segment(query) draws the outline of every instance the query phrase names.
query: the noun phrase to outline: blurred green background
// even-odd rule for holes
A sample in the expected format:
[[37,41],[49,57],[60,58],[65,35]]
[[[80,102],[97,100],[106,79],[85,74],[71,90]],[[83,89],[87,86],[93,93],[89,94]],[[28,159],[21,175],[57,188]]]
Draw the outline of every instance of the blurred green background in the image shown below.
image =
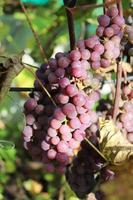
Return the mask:
[[[55,174],[48,174],[43,171],[43,166],[39,163],[32,161],[23,147],[21,133],[24,121],[23,114],[23,103],[28,97],[28,93],[21,93],[9,92],[5,98],[0,104],[0,139],[10,141],[15,144],[15,148],[11,149],[4,149],[0,148],[0,200],[57,200],[55,199],[64,200],[62,199],[70,200],[79,200],[70,189],[65,181],[64,177],[61,177]],[[43,62],[41,58],[40,52],[34,37],[29,27],[18,1],[16,0],[0,0],[0,55],[7,55],[7,56],[18,53],[25,49],[24,62],[29,64],[38,65]],[[52,56],[59,51],[65,51],[69,50],[69,38],[65,10],[63,6],[63,1],[54,0],[34,1],[23,0],[28,8],[28,14],[32,22],[34,28],[38,34],[45,51],[48,58]],[[97,25],[96,17],[103,12],[103,7],[86,10],[79,9],[74,15],[75,23],[76,40],[86,38],[94,33]],[[32,87],[34,79],[33,75],[25,69],[12,83],[12,86],[21,87]],[[82,4],[95,4],[102,3],[102,0],[78,0],[78,7]],[[124,11],[126,12],[128,5],[128,1],[123,1],[124,5]]]

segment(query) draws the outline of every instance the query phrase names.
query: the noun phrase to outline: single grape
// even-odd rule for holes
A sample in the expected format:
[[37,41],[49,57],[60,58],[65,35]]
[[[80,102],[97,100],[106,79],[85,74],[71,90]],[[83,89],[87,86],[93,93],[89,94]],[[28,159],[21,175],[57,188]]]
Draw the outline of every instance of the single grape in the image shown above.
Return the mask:
[[72,119],[71,119],[69,123],[69,124],[72,129],[76,129],[80,128],[81,124],[80,120],[76,117]]
[[73,138],[67,143],[69,143],[69,147],[73,149],[77,149],[79,146],[80,144],[81,143]]
[[58,66],[62,68],[67,68],[69,65],[70,64],[70,60],[66,57],[60,57],[58,60]]
[[82,69],[78,68],[72,68],[71,73],[73,76],[77,78],[82,77]]
[[48,82],[49,80],[50,84],[54,84],[58,82],[57,77],[55,74],[56,73],[51,72],[50,74],[49,72],[48,78]]
[[49,145],[46,141],[42,141],[41,146],[41,148],[45,151],[49,150],[50,148],[50,143]]
[[25,110],[30,111],[32,111],[36,108],[37,104],[36,100],[32,98],[31,98],[27,100],[24,105]]
[[91,54],[91,61],[99,61],[100,59],[100,53],[96,51],[93,51]]
[[104,53],[104,46],[101,44],[96,44],[94,47],[94,51],[99,53],[100,55]]
[[101,62],[101,67],[106,68],[110,66],[110,63],[108,59],[106,59],[102,58],[100,62]]
[[81,54],[79,50],[72,50],[70,53],[70,57],[72,61],[76,61],[80,60],[81,56]]
[[79,40],[77,43],[77,47],[80,49],[85,49],[85,45],[84,40]]
[[123,17],[121,17],[118,15],[112,19],[112,24],[116,24],[121,27],[123,24],[124,26],[125,21]]
[[48,136],[53,137],[57,136],[57,132],[54,128],[50,127],[49,127],[47,131]]
[[63,126],[62,124],[59,130],[60,133],[64,135],[65,134],[70,133],[70,128],[67,124],[63,124]]
[[66,114],[65,116],[61,108],[56,108],[54,112],[54,117],[58,120],[62,121],[65,120],[66,116]]
[[70,141],[72,137],[72,134],[69,132],[61,135],[62,140],[66,141]]
[[38,115],[40,115],[44,113],[44,106],[42,104],[38,104],[35,109],[35,113]]
[[72,68],[79,68],[80,70],[81,66],[81,61],[73,61],[71,65]]
[[35,119],[34,115],[30,114],[26,115],[26,124],[29,125],[33,125],[34,121],[35,123]]
[[62,140],[58,143],[57,148],[58,152],[62,153],[66,153],[68,149],[68,146],[67,142],[66,142]]
[[118,7],[113,6],[107,10],[107,15],[111,17],[114,17],[118,15],[119,13],[118,9],[116,8]]
[[68,118],[72,119],[76,117],[77,115],[76,109],[74,105],[71,103],[67,103],[67,104],[63,106],[63,112]]
[[50,122],[50,126],[54,129],[59,129],[61,125],[61,122],[58,120],[53,118]]
[[114,29],[111,27],[107,27],[106,29],[105,27],[104,34],[105,36],[109,38],[113,36],[114,34]]
[[81,67],[85,69],[85,70],[89,70],[90,68],[90,63],[86,60],[81,60]]
[[95,70],[99,68],[101,66],[99,61],[94,61],[91,63],[91,67]]
[[78,92],[78,88],[75,86],[77,85],[71,84],[69,85],[65,88],[65,90],[66,94],[71,97],[75,96]]
[[81,114],[79,117],[79,118],[81,122],[81,123],[86,124],[88,124],[88,128],[91,124],[91,117],[92,116],[88,115],[88,113],[83,113],[85,114]]
[[47,157],[51,160],[55,159],[56,157],[57,152],[53,149],[49,149],[47,153]]
[[73,97],[73,101],[74,105],[79,106],[83,106],[85,104],[86,100],[84,96],[85,95],[79,94],[78,94]]
[[69,96],[66,95],[62,93],[60,93],[57,98],[58,98],[59,103],[64,104],[68,103],[69,101]]
[[32,137],[33,133],[33,129],[29,126],[25,126],[23,130],[23,132],[24,136],[28,137]]
[[66,86],[70,84],[70,82],[68,78],[65,77],[59,80],[59,84],[61,88],[65,88]]
[[65,70],[61,68],[59,68],[55,71],[55,75],[60,78],[63,78],[65,74]]
[[87,49],[83,49],[79,52],[81,52],[81,58],[85,60],[89,60],[90,56],[90,51]]
[[57,136],[53,137],[51,139],[51,144],[56,145],[60,142],[60,138]]
[[53,58],[50,58],[48,62],[49,65],[51,70],[56,70],[57,68],[57,60]]
[[112,23],[111,28],[113,28],[114,34],[115,35],[119,34],[120,32],[120,28],[117,24],[113,24]]
[[99,43],[99,41],[93,37],[91,37],[86,40],[85,41],[85,46],[89,48],[93,49],[95,45]]
[[106,15],[102,15],[98,17],[98,21],[100,25],[100,26],[107,27],[110,23],[110,17]]
[[98,29],[97,27],[96,32],[97,36],[102,37],[104,32],[104,29],[106,29],[102,26],[98,26]]

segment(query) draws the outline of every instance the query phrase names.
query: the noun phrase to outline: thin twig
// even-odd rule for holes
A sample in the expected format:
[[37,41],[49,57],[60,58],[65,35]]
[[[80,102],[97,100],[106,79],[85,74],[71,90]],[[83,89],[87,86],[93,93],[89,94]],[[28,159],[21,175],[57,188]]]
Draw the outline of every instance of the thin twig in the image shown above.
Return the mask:
[[70,9],[66,8],[66,12],[68,25],[69,33],[70,44],[70,48],[71,50],[75,49],[75,35],[74,24],[73,15]]
[[31,21],[29,17],[26,9],[22,1],[20,0],[20,4],[25,15],[28,23],[36,40],[38,46],[40,50],[40,53],[44,61],[45,62],[49,61],[48,60],[45,52],[43,47],[42,46],[41,42],[37,33],[34,29],[32,25]]
[[119,110],[119,105],[121,94],[121,86],[122,72],[122,66],[121,62],[118,62],[117,65],[117,79],[116,86],[115,99],[114,104],[113,115],[113,119],[115,123]]

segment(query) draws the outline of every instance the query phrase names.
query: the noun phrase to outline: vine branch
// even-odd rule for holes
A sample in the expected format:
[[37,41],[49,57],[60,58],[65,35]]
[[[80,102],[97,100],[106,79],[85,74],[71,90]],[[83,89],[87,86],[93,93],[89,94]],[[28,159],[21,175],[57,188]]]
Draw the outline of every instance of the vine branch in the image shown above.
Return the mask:
[[32,25],[31,21],[29,17],[26,9],[22,1],[20,0],[20,4],[24,13],[28,23],[32,32],[34,36],[38,46],[40,50],[40,55],[41,53],[42,58],[44,61],[45,62],[49,61],[48,60],[45,52],[43,46],[42,48],[41,42],[37,33],[34,29]]

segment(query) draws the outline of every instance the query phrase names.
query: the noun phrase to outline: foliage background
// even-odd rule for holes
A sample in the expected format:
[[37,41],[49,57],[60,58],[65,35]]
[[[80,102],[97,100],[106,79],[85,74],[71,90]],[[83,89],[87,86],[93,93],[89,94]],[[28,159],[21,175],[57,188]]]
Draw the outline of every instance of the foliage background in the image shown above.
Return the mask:
[[[0,104],[0,139],[11,141],[15,144],[15,149],[4,149],[0,148],[0,200],[52,200],[61,199],[63,194],[65,200],[78,200],[65,182],[65,179],[55,174],[49,174],[44,172],[43,167],[40,163],[36,163],[28,156],[23,147],[21,136],[21,132],[24,124],[23,111],[23,104],[29,94],[25,93],[14,93],[9,92],[5,99]],[[17,1],[11,0],[1,1],[0,2],[0,55],[9,55],[21,52],[21,51],[25,49],[24,62],[39,66],[42,61],[38,47],[34,37],[20,8]],[[69,39],[65,11],[62,0],[58,1],[54,0],[45,1],[45,4],[40,6],[33,5],[28,7],[28,12],[34,28],[38,33],[48,58],[54,55],[57,51],[65,51],[69,50]],[[75,15],[75,24],[76,40],[86,38],[95,33],[97,22],[96,20],[97,16],[101,14],[103,9],[101,8],[85,10],[85,11],[79,10]],[[12,86],[21,87],[31,87],[35,78],[27,71],[23,69],[23,72],[13,81]],[[9,15],[3,12],[3,6],[8,3],[13,6],[15,5],[17,9]],[[88,0],[79,0],[77,5],[87,4]],[[90,0],[88,4],[94,3],[102,3],[102,0]],[[123,1],[124,5],[124,12],[128,7],[128,1]]]

